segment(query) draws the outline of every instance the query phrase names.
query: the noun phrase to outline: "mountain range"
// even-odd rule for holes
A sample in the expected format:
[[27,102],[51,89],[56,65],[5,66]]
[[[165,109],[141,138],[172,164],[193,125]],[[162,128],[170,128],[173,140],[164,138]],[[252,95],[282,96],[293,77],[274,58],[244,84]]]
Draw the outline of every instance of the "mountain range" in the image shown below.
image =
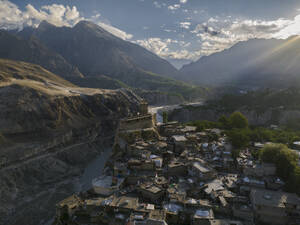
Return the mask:
[[202,57],[197,61],[184,66],[180,71],[180,79],[185,81],[203,85],[209,85],[220,86],[229,85],[253,88],[287,87],[300,85],[300,66],[299,62],[300,58],[300,36],[294,36],[284,40],[278,39],[254,39],[247,41],[238,43],[232,47],[221,52],[213,54],[209,56]]
[[179,76],[178,70],[167,61],[138,45],[119,38],[110,33],[101,27],[89,21],[81,21],[73,27],[57,27],[43,20],[37,28],[27,27],[20,31],[1,31],[0,36],[0,58],[4,58],[23,61],[37,64],[79,86],[86,87],[110,89],[115,89],[124,87],[128,88],[145,90],[149,92],[155,91],[155,94],[159,93],[166,96],[180,95],[179,101],[195,98],[203,97],[207,93],[206,89],[171,78]]
[[[174,103],[174,96],[179,95],[178,101],[191,100],[211,94],[211,89],[203,88],[203,86],[216,87],[232,86],[246,88],[260,88],[300,86],[300,66],[299,62],[300,36],[295,36],[285,40],[275,39],[254,39],[238,43],[226,50],[207,56],[202,57],[197,61],[184,66],[179,71],[167,61],[138,45],[124,40],[115,36],[96,24],[88,21],[81,21],[73,27],[57,27],[43,20],[37,28],[27,27],[20,31],[0,31],[0,58],[12,59],[37,64],[71,82],[76,85],[84,87],[112,89],[123,88],[131,88],[149,98],[155,104],[155,98],[151,97],[151,93],[155,94],[157,98],[167,101],[172,97]],[[160,97],[159,95],[169,96],[170,98]]]

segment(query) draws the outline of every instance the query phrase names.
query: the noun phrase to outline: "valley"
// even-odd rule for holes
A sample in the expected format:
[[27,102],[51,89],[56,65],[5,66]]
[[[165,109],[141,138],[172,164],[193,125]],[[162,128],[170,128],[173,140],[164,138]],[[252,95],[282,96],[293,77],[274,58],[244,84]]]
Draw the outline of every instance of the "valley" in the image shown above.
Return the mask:
[[[38,9],[33,4],[24,2],[18,6],[8,0],[0,0],[0,225],[90,225],[94,224],[121,225],[174,225],[255,225],[278,224],[298,225],[300,221],[300,63],[300,33],[283,38],[269,34],[289,24],[297,24],[300,14],[295,20],[281,19],[272,22],[259,19],[249,19],[240,26],[240,19],[230,21],[231,16],[224,17],[210,17],[207,8],[184,8],[190,4],[201,4],[193,1],[181,0],[171,5],[158,1],[138,1],[128,13],[121,15],[132,2],[122,8],[114,6],[107,11],[90,8],[90,3],[82,2],[84,14],[79,14],[78,8],[48,1]],[[128,18],[137,13],[139,18],[127,23]],[[112,1],[101,1],[101,7],[107,7]],[[174,19],[177,14],[184,15],[179,22]],[[153,8],[161,13],[147,15]],[[142,26],[139,21],[147,18],[147,24]],[[142,4],[149,4],[146,9],[141,10]],[[168,15],[163,21],[161,12]],[[273,9],[271,6],[258,9]],[[127,30],[121,30],[122,23]],[[13,19],[6,14],[14,14]]]

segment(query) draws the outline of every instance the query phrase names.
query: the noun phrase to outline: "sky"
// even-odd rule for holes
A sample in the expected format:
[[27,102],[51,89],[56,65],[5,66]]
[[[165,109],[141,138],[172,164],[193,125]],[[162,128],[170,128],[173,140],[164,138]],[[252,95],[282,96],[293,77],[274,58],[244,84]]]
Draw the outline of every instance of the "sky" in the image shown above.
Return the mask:
[[300,0],[294,0],[59,0],[0,0],[0,29],[21,29],[25,26],[37,26],[43,19],[57,26],[73,26],[81,20],[90,20],[117,36],[123,39],[140,45],[169,61],[178,68],[185,64],[196,60],[205,55],[209,55],[230,47],[240,41],[246,41],[253,38],[286,38],[290,36],[300,34]]

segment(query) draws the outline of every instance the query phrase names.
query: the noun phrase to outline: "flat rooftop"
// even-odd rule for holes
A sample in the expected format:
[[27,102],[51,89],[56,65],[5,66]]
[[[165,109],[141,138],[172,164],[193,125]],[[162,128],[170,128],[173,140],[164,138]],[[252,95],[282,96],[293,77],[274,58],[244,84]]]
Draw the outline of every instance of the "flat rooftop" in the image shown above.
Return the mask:
[[261,205],[265,206],[276,207],[285,208],[287,204],[291,204],[300,206],[300,201],[299,197],[295,194],[293,193],[289,193],[274,191],[272,191],[264,189],[252,189],[251,192],[250,197],[251,195],[252,204],[257,205]]

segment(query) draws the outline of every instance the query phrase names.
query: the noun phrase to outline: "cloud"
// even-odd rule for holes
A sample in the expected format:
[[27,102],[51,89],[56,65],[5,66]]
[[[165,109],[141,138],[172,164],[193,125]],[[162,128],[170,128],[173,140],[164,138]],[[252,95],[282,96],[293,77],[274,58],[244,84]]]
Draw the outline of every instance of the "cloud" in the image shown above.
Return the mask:
[[276,38],[287,38],[294,35],[299,35],[300,33],[300,15],[297,15],[292,21],[288,21],[284,22],[284,20],[281,22],[283,23],[287,23],[287,25],[273,36]]
[[101,22],[97,22],[97,25],[101,26],[103,28],[114,35],[124,40],[128,40],[132,39],[133,35],[131,34],[126,33],[126,32],[119,29],[115,27],[105,23]]
[[180,8],[182,6],[179,4],[176,4],[168,6],[168,9],[172,11],[174,11]]
[[180,3],[183,4],[187,3],[187,0],[180,0]]
[[191,25],[191,22],[180,22],[180,27],[185,29],[189,29]]
[[159,8],[166,7],[166,3],[159,3],[158,1],[154,1],[153,3],[156,8]]
[[156,1],[153,2],[153,3],[156,8],[162,8],[162,5]]
[[271,21],[259,20],[246,20],[226,18],[221,20],[216,18],[211,18],[206,22],[195,26],[195,28],[190,32],[194,34],[199,38],[199,48],[194,52],[190,54],[194,56],[199,55],[199,56],[208,55],[216,52],[221,51],[232,46],[238,42],[242,41],[246,41],[250,39],[257,38],[261,38],[265,39],[285,37],[284,38],[296,33],[300,34],[300,16],[291,21],[286,19],[280,18],[276,20]]
[[168,38],[164,39],[158,38],[148,38],[150,39],[138,40],[134,41],[134,43],[138,44],[161,57],[167,59],[194,59],[198,57],[197,53],[192,53],[189,51],[185,49],[177,50],[180,48],[184,48],[188,47],[192,44],[191,43],[187,43],[183,41],[180,41]]
[[16,29],[22,26],[23,21],[19,18],[23,17],[22,11],[20,11],[16,5],[8,1],[0,1],[0,28],[4,29],[8,29],[8,28],[12,29]]
[[37,27],[41,21],[45,20],[50,23],[56,26],[66,26],[71,27],[78,23],[79,21],[84,20],[90,20],[96,23],[103,28],[109,32],[125,40],[128,40],[132,38],[132,35],[127,33],[100,20],[101,14],[97,12],[95,15],[90,18],[85,18],[80,15],[80,13],[75,6],[72,7],[59,4],[45,5],[37,9],[31,4],[27,4],[24,11],[20,10],[17,5],[14,4],[7,0],[0,0],[0,29],[21,29],[26,26],[30,26]]
[[160,56],[165,56],[169,50],[169,44],[173,43],[177,43],[178,41],[170,39],[153,38],[149,38],[149,39],[140,40],[136,40],[135,43],[136,43],[151,51]]
[[14,4],[7,0],[0,0],[0,28],[7,29],[21,29],[25,26],[37,26],[42,20],[46,20],[51,23],[57,26],[72,26],[78,22],[83,19],[75,6],[72,7],[56,4],[42,6],[40,9],[36,9],[35,7],[30,4],[27,4],[24,11],[20,10],[17,5]]

